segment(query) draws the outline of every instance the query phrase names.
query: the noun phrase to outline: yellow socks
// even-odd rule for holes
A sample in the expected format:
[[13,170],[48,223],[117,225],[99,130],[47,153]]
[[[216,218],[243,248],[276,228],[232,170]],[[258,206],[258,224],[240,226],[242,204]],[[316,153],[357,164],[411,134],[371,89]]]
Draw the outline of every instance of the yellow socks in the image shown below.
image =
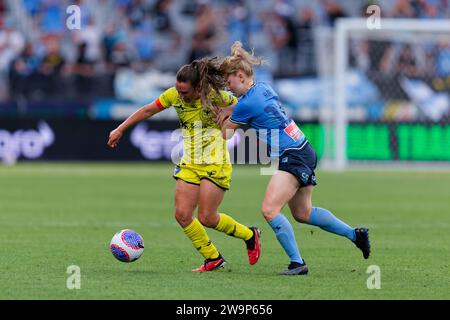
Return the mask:
[[203,255],[205,259],[215,259],[219,257],[219,253],[215,247],[211,242],[202,224],[195,218],[191,224],[185,228],[182,228],[184,232],[192,242],[195,248]]
[[[192,223],[185,228],[183,228],[183,231],[192,242],[195,248],[202,254],[205,259],[216,259],[220,255],[217,249],[211,242],[203,226],[196,217]],[[236,238],[242,239],[246,241],[250,239],[253,235],[253,231],[249,228],[237,222],[228,215],[221,213],[219,222],[215,229],[216,230],[227,234]]]
[[218,231],[226,233],[228,235],[241,239],[245,240],[245,241],[250,239],[253,235],[253,231],[249,228],[237,222],[232,218],[229,216],[225,214],[221,213],[219,222],[215,228]]

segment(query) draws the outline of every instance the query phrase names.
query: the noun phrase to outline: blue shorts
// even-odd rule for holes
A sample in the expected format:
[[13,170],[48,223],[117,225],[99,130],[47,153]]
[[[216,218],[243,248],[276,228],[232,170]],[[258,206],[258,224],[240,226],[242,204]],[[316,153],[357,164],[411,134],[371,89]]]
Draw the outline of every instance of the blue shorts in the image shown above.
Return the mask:
[[317,165],[317,157],[315,152],[309,142],[306,142],[303,146],[297,149],[288,149],[282,153],[280,157],[279,162],[278,170],[285,171],[292,174],[297,178],[299,182],[301,187],[311,185],[315,186],[317,183],[316,177],[314,171]]

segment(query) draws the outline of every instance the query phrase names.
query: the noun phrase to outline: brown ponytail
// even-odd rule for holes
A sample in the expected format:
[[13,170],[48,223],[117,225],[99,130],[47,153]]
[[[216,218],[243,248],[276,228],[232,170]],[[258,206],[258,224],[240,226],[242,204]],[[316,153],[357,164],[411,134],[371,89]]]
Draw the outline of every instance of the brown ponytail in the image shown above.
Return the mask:
[[211,108],[211,103],[209,94],[214,90],[221,98],[220,91],[225,88],[225,81],[222,75],[217,57],[212,58],[204,58],[195,60],[190,64],[181,67],[176,76],[177,81],[184,82],[190,82],[193,88],[199,91],[202,105],[205,108]]

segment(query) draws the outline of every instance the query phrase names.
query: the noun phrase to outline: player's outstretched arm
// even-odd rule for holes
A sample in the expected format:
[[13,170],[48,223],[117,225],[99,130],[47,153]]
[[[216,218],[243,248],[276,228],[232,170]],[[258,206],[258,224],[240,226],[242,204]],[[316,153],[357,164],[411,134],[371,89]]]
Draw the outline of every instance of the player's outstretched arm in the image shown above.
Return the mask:
[[224,120],[222,125],[221,128],[223,138],[227,140],[233,137],[235,131],[239,126],[240,125],[233,122],[231,122],[228,117],[226,120]]
[[107,143],[109,147],[114,148],[117,146],[119,141],[123,134],[127,129],[144,120],[149,118],[163,110],[155,103],[157,102],[153,102],[142,107],[135,112],[127,118],[124,122],[120,124],[117,128],[110,132],[108,141]]

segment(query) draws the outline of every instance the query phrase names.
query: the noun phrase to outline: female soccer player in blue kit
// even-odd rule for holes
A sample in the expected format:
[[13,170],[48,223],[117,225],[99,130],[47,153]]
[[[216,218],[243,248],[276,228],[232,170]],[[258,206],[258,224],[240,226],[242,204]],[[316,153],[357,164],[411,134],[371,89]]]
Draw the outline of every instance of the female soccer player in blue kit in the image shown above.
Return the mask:
[[314,171],[317,164],[316,153],[294,121],[287,116],[282,107],[278,96],[268,84],[254,81],[253,72],[253,65],[258,65],[262,63],[261,59],[243,49],[240,42],[235,42],[231,49],[231,56],[226,57],[221,66],[221,70],[226,81],[229,90],[236,96],[240,98],[229,118],[226,113],[219,116],[218,121],[221,126],[224,138],[230,138],[235,130],[241,125],[246,124],[258,130],[265,130],[269,132],[266,143],[270,146],[271,139],[269,135],[278,133],[279,146],[275,146],[279,153],[273,156],[279,156],[279,165],[278,169],[269,182],[262,205],[262,214],[275,233],[278,240],[290,259],[290,263],[287,270],[283,271],[280,275],[302,275],[308,273],[308,268],[299,251],[292,226],[284,215],[280,213],[286,202],[295,220],[301,223],[317,226],[326,231],[348,238],[361,250],[366,260],[370,254],[370,242],[367,228],[353,228],[340,220],[328,210],[317,207],[312,207],[312,196],[313,188],[317,183]]

